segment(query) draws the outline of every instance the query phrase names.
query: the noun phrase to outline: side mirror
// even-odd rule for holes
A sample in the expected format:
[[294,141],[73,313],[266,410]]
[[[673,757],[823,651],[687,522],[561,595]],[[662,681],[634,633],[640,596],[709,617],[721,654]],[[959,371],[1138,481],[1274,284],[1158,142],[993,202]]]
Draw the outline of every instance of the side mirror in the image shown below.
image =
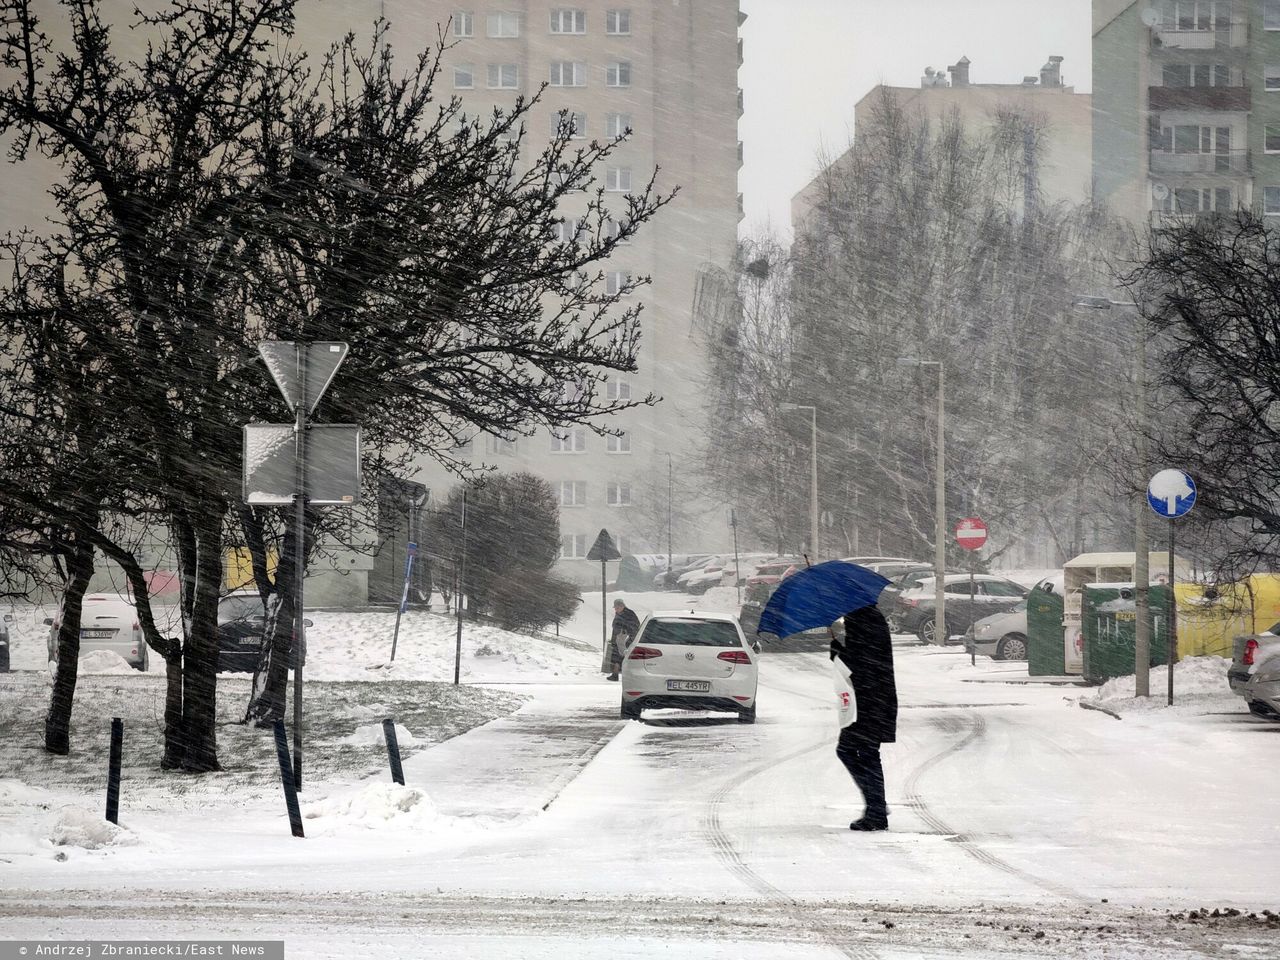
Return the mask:
[[45,618],[43,621],[44,625],[49,626],[53,626],[53,620],[50,618]]
[[762,651],[762,643],[758,640],[754,640],[751,645],[753,650],[756,654],[760,654]]
[[311,627],[315,625],[311,619],[304,618],[303,623],[305,627]]

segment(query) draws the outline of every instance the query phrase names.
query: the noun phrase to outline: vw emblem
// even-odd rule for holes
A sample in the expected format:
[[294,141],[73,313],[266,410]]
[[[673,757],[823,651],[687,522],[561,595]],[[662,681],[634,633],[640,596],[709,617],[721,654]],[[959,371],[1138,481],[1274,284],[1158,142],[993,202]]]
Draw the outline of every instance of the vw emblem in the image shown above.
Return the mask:
[[691,661],[695,659],[695,654],[691,652],[685,654],[686,659]]

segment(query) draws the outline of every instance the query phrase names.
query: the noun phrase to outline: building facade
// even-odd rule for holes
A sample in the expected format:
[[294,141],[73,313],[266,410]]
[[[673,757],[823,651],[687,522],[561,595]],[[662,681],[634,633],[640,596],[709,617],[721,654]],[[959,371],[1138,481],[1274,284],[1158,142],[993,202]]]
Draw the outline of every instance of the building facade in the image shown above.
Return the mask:
[[1094,167],[1097,196],[1136,226],[1158,226],[1170,220],[1228,212],[1242,206],[1269,216],[1280,216],[1280,0],[1093,0]]

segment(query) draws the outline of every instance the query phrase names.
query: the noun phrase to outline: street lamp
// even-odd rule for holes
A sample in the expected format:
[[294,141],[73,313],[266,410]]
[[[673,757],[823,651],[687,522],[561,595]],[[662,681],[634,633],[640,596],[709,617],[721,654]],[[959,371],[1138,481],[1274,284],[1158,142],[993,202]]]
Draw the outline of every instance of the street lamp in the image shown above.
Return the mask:
[[[1134,582],[1135,622],[1135,666],[1136,696],[1149,697],[1150,647],[1149,588],[1150,577],[1145,495],[1140,492],[1136,504],[1134,541],[1135,547]],[[1119,301],[1099,296],[1075,296],[1072,304],[1080,308],[1106,311],[1123,308],[1135,310],[1136,343],[1134,386],[1137,427],[1137,460],[1136,469],[1138,488],[1141,492],[1146,488],[1148,455],[1145,429],[1147,401],[1146,362],[1146,337],[1141,314],[1133,300]]]
[[945,382],[943,362],[910,357],[898,357],[897,364],[906,367],[936,366],[938,374],[937,409],[937,432],[935,478],[935,640],[945,644],[948,636],[946,630],[944,581],[945,577],[945,553],[947,540],[945,486]]
[[805,405],[788,402],[781,402],[780,409],[784,411],[793,411],[808,410],[811,414],[811,486],[810,491],[811,505],[810,528],[810,541],[809,548],[815,559],[817,558],[819,523],[818,466],[816,415],[816,407],[812,405]]

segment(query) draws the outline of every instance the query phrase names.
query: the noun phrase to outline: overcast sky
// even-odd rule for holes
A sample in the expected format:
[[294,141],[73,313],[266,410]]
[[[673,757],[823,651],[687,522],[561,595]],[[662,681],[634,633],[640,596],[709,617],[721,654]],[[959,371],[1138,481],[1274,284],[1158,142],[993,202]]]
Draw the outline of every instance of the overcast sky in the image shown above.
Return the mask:
[[1064,81],[1081,92],[1090,92],[1090,0],[740,0],[748,19],[741,29],[745,60],[739,74],[745,100],[745,113],[739,122],[746,155],[739,179],[747,213],[743,228],[753,232],[769,223],[789,236],[789,200],[816,172],[816,154],[821,147],[838,152],[850,143],[854,103],[878,83],[916,87],[926,66],[943,69],[965,55],[972,61],[971,80],[976,83],[1015,83],[1039,70],[1051,54],[1061,55]]

